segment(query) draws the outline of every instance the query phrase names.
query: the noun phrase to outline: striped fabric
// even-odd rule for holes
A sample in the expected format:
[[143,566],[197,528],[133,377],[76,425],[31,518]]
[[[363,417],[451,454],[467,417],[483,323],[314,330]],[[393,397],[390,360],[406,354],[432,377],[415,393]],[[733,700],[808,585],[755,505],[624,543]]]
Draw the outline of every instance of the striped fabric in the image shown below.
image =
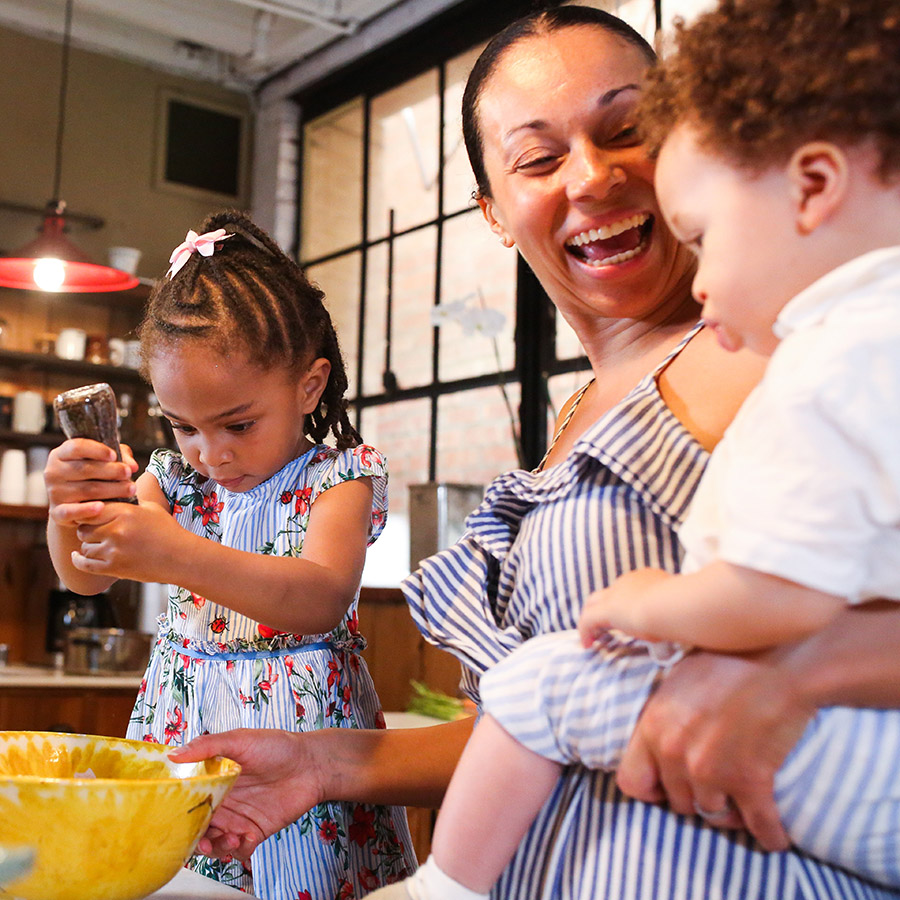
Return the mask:
[[[809,726],[776,778],[776,800],[793,843],[806,851],[886,885],[900,886],[900,711],[834,708],[821,711]],[[522,745],[562,765],[579,764],[609,771],[617,768],[640,712],[663,670],[650,658],[645,643],[625,636],[596,649],[584,650],[575,630],[535,637],[486,673],[481,682],[483,705]]]
[[[657,566],[676,572],[681,558],[676,533],[709,456],[666,407],[655,383],[659,372],[697,332],[692,332],[663,363],[585,434],[565,461],[544,472],[517,471],[501,476],[488,487],[483,504],[468,518],[466,534],[457,545],[428,560],[403,584],[414,619],[427,640],[455,654],[464,664],[463,688],[478,702],[480,676],[530,638],[575,627],[584,594],[639,566]],[[568,767],[491,896],[505,900],[763,900],[900,897],[898,893],[797,852],[762,853],[747,835],[714,830],[697,817],[681,817],[658,807],[626,799],[616,788],[612,776],[574,764]],[[613,736],[631,729],[628,713],[608,725]]]
[[[204,732],[216,733],[239,727],[308,731],[321,728],[384,728],[384,720],[372,680],[360,652],[366,645],[358,627],[356,600],[335,630],[325,635],[286,634],[174,585],[170,587],[168,607],[129,726],[128,736],[178,746]],[[321,804],[258,847],[249,866],[194,857],[189,868],[268,900],[351,900],[416,869],[416,863],[404,809],[338,802]],[[382,532],[386,512],[387,467],[377,450],[364,446],[340,452],[320,444],[250,491],[234,494],[193,472],[176,452],[157,451],[149,466],[182,527],[238,550],[284,556],[300,555],[312,505],[320,494],[347,480],[369,476],[375,488],[370,542]]]

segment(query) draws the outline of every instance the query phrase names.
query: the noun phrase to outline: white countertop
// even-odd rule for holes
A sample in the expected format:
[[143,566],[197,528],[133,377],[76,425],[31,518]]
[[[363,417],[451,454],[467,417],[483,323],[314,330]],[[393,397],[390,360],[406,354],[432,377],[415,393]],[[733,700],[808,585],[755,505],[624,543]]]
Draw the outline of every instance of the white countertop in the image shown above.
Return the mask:
[[383,713],[385,721],[386,727],[391,728],[412,728],[446,724],[446,721],[417,713],[409,712],[395,712],[387,711]]
[[0,689],[7,688],[51,687],[58,688],[127,688],[137,691],[144,673],[124,673],[89,675],[67,675],[63,670],[50,667],[12,664],[0,667]]
[[247,894],[200,875],[187,869],[182,868],[169,883],[152,894],[147,900],[192,900],[197,897],[212,898],[212,900],[232,900],[232,898],[243,898],[247,900]]

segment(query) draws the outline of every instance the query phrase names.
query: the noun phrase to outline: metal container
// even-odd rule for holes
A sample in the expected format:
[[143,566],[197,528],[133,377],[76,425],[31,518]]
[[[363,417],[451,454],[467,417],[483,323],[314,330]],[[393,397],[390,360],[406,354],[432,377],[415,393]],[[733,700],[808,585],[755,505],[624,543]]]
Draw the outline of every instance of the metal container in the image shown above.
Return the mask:
[[103,675],[140,672],[144,670],[148,661],[153,637],[143,632],[113,628],[73,628],[66,635],[63,670],[68,674],[89,675]]
[[409,485],[410,561],[410,570],[414,571],[422,560],[455,543],[464,532],[466,517],[481,503],[485,487],[479,485],[437,482]]

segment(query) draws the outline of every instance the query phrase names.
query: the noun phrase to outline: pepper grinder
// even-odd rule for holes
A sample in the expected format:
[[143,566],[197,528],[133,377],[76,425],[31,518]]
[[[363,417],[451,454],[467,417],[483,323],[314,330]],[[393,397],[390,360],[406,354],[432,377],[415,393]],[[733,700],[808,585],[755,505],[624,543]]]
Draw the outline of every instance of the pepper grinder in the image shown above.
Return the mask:
[[[117,407],[115,395],[109,384],[100,383],[77,388],[61,393],[55,398],[53,406],[62,429],[67,438],[79,437],[92,439],[103,443],[115,451],[117,460],[122,460],[117,424]],[[136,498],[112,498],[124,502],[138,503]]]

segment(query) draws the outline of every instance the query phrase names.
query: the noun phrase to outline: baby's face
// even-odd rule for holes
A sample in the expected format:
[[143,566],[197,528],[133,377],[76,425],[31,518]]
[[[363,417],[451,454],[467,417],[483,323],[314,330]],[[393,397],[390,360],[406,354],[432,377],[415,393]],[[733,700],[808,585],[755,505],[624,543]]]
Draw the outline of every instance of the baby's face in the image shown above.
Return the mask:
[[778,166],[757,175],[735,167],[698,146],[694,129],[679,123],[662,147],[656,171],[656,189],[661,210],[672,233],[698,255],[698,266],[693,285],[694,296],[703,306],[703,317],[715,331],[721,346],[733,351],[744,347],[769,356],[778,344],[772,329],[779,312],[799,288],[790,262],[797,249],[797,235],[787,175]]

